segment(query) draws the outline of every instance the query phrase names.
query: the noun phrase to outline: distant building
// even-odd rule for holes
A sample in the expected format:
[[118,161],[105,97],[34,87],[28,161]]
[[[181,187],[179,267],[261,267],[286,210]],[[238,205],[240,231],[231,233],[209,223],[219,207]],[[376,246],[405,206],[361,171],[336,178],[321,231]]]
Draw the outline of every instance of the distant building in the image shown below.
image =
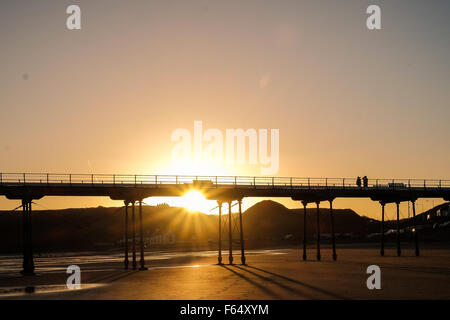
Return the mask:
[[284,236],[284,240],[290,240],[294,239],[294,236],[291,234],[287,234]]
[[436,213],[438,217],[447,217],[448,215],[449,210],[449,206],[448,205],[443,207],[442,207],[438,209]]
[[446,203],[435,210],[428,213],[427,216],[427,220],[431,220],[435,219],[444,218],[449,216],[449,205],[450,204]]
[[150,237],[145,239],[146,242],[150,244],[172,244],[176,242],[176,237],[174,233],[170,231],[164,234],[160,234],[154,235]]

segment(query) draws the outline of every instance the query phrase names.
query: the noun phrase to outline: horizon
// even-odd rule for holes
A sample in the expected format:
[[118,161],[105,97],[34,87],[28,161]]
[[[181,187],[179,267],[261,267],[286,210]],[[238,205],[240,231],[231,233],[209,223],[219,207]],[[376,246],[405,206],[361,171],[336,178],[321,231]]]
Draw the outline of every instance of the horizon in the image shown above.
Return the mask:
[[[33,212],[74,210],[93,209],[98,209],[102,208],[107,209],[114,209],[125,208],[125,206],[102,206],[102,205],[87,207],[77,207],[51,208],[46,208],[36,202],[34,205]],[[209,213],[194,209],[190,209],[183,205],[177,206],[178,205],[173,205],[163,202],[156,204],[149,204],[144,201],[142,203],[142,207],[150,207],[158,209],[159,205],[166,205],[172,209],[181,209],[189,214],[203,214],[209,216],[218,216],[218,213],[213,212]],[[291,208],[287,207],[280,201],[268,199],[264,199],[259,201],[258,201],[241,212],[243,214],[263,202],[272,202],[282,206],[288,210],[298,210],[303,212],[303,208]],[[341,210],[349,210],[361,217],[375,220],[380,222],[382,220],[361,214],[349,206],[348,208],[334,208],[335,212]],[[417,211],[415,216],[418,216],[434,209],[442,205],[450,202],[448,201],[442,200],[443,202],[435,205],[423,211]],[[393,208],[391,214],[388,209],[386,211],[385,222],[394,221],[396,220],[395,215],[395,211]],[[400,215],[400,221],[407,219],[413,219],[412,215],[408,216],[402,212]],[[20,211],[21,205],[11,210],[0,209],[1,212],[11,212]],[[316,212],[316,206],[309,206],[306,210]],[[320,207],[320,211],[326,211],[330,208],[324,207]],[[228,210],[226,209],[222,211],[222,215],[228,215]],[[235,208],[231,214],[238,214]],[[159,209],[163,210],[166,209],[165,207]],[[392,215],[390,220],[388,215]]]

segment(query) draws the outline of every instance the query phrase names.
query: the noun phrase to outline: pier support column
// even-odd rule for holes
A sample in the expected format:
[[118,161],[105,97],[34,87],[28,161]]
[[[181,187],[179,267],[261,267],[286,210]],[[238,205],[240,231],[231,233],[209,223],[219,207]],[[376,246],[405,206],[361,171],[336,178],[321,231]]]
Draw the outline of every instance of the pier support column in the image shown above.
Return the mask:
[[218,202],[219,214],[219,230],[218,249],[218,264],[221,265],[222,263],[222,202],[220,201],[216,201]]
[[416,200],[412,201],[413,213],[414,226],[415,234],[415,255],[418,256],[419,256],[419,242],[417,226],[417,222],[415,206],[415,201]]
[[149,269],[145,267],[144,248],[144,239],[143,228],[142,209],[142,200],[139,200],[139,213],[140,237],[140,266],[139,271],[147,270]]
[[330,204],[330,218],[331,222],[332,240],[333,260],[336,261],[337,259],[336,249],[335,242],[335,236],[334,223],[333,210],[332,201],[334,200],[329,200]]
[[128,224],[128,207],[129,203],[128,201],[124,201],[125,205],[125,231],[124,229],[125,235],[125,251],[124,264],[124,268],[127,269],[128,269],[129,264],[128,253],[128,233],[129,229]]
[[21,273],[26,276],[31,275],[35,275],[34,270],[33,250],[32,245],[32,227],[31,214],[32,210],[31,201],[32,200],[24,199],[22,200],[23,212],[23,269]]
[[229,263],[230,265],[233,264],[232,247],[232,222],[231,203],[233,202],[229,201],[228,203],[229,207]]
[[321,258],[320,251],[320,215],[319,211],[320,201],[316,202],[317,208],[317,259],[319,262]]
[[245,251],[244,246],[243,228],[242,217],[242,199],[240,199],[239,201],[238,199],[239,212],[240,230],[240,236],[241,254],[241,263],[242,265],[246,265]]
[[136,258],[136,234],[135,215],[135,201],[132,201],[132,269],[135,270],[137,265]]
[[399,208],[400,202],[396,202],[397,214],[397,255],[399,256],[401,255],[400,238],[400,232],[399,215]]
[[307,203],[306,201],[302,201],[302,203],[304,207],[304,215],[303,224],[304,228],[303,233],[303,259],[304,261],[307,259],[306,248],[306,230],[307,232],[306,224],[307,220],[306,219],[307,213],[306,211]]
[[382,213],[381,230],[381,244],[380,255],[383,256],[384,256],[384,229],[385,211],[385,202],[381,201],[380,202],[380,203],[382,207]]

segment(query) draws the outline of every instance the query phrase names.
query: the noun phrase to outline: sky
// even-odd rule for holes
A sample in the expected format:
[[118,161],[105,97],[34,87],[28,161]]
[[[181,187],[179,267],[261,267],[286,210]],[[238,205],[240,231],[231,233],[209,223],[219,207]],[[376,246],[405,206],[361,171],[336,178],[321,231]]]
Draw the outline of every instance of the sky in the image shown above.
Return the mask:
[[[160,1],[47,1],[1,0],[0,9],[0,172],[17,172],[168,174],[261,175],[261,165],[241,165],[178,163],[172,159],[173,148],[172,133],[180,127],[194,132],[194,121],[202,121],[204,129],[217,129],[225,134],[227,129],[279,129],[279,168],[274,176],[325,177],[412,178],[449,179],[450,97],[450,38],[450,1],[425,1],[405,0],[389,1],[333,0],[311,1],[218,1],[206,0]],[[102,198],[64,198],[49,197],[38,201],[37,209],[94,206],[120,206],[120,202]],[[368,200],[339,199],[334,202],[336,208],[351,208],[361,214],[373,217],[381,215],[379,205]],[[366,9],[371,3],[381,7],[381,30],[368,30]],[[81,30],[68,30],[66,7],[76,3],[81,9]],[[0,196],[0,209],[14,209],[19,203]],[[419,200],[419,207],[428,208],[442,200]],[[285,199],[278,199],[290,208],[301,207],[300,203]],[[174,201],[166,199],[148,199],[149,204]],[[245,208],[262,199],[244,199]],[[407,204],[402,204],[402,214],[406,214]]]

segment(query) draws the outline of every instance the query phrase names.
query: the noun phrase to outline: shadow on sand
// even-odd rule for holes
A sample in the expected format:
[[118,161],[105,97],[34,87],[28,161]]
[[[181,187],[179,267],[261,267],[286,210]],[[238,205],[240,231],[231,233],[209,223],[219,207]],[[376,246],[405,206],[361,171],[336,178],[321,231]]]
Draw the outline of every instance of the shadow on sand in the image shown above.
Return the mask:
[[[227,266],[223,265],[221,266],[260,289],[275,299],[281,299],[281,296],[275,292],[267,288],[267,286],[263,283],[266,282],[275,285],[284,290],[301,298],[312,299],[316,299],[318,297],[307,293],[303,290],[286,285],[278,280],[281,279],[319,293],[325,295],[330,299],[349,299],[349,298],[323,289],[316,287],[294,279],[269,271],[260,268],[249,266],[237,266],[239,265]],[[259,278],[262,282],[255,281],[246,276],[242,273],[237,271],[236,269],[247,273]],[[254,269],[265,274],[258,273],[248,269]]]

